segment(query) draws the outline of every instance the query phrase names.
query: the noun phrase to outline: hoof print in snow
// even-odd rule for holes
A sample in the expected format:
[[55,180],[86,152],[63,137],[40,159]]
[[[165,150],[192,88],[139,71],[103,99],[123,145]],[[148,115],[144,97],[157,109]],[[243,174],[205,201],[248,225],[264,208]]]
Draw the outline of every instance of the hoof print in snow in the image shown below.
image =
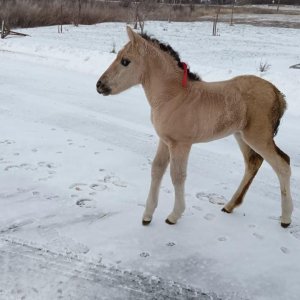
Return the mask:
[[263,240],[265,238],[263,236],[255,232],[253,234],[254,237],[260,240]]
[[114,185],[120,187],[127,187],[127,184],[126,183],[122,181],[117,179],[118,180],[115,180],[111,183]]
[[300,69],[300,64],[296,64],[291,66],[288,68],[296,69]]
[[14,140],[10,140],[6,139],[7,140],[2,140],[1,139],[0,144],[11,145],[11,144],[15,144],[15,141]]
[[218,241],[224,242],[225,241],[227,241],[227,237],[220,237],[219,236]]
[[174,242],[169,242],[166,244],[168,247],[172,247],[176,245]]
[[127,187],[127,183],[120,180],[120,178],[116,176],[112,175],[106,175],[102,181],[106,183],[110,183],[116,186],[121,187]]
[[204,218],[205,219],[209,221],[214,219],[215,217],[216,216],[210,213],[209,213],[205,215]]
[[103,184],[92,184],[91,183],[90,188],[96,191],[102,191],[108,188],[107,187],[107,186]]
[[218,205],[224,205],[226,202],[226,200],[224,196],[217,194],[213,193],[207,194],[203,192],[200,192],[196,194],[196,198],[200,199],[201,200],[207,201],[207,199],[210,203]]
[[297,225],[291,229],[290,232],[295,238],[300,240],[300,225]]
[[81,199],[77,201],[76,200],[76,205],[78,205],[80,207],[88,208],[92,208],[94,207],[93,202],[93,201],[94,200],[90,199],[84,198],[86,199]]
[[202,208],[199,206],[192,206],[193,209],[200,211],[202,211]]
[[151,255],[147,252],[142,252],[141,254],[140,252],[140,257],[141,257],[145,258],[150,256]]
[[284,247],[280,247],[280,250],[285,254],[289,254],[290,252],[288,248]]

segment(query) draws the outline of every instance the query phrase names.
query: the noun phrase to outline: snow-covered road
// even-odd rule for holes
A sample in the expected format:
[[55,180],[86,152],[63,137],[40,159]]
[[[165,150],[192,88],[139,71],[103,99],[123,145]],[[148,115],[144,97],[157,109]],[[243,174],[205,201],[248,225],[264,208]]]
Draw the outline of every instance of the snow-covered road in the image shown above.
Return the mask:
[[[243,171],[243,160],[234,139],[230,137],[219,141],[194,146],[191,154],[186,190],[187,208],[183,218],[172,228],[163,222],[173,206],[173,191],[169,176],[164,179],[158,208],[152,224],[147,228],[140,225],[150,179],[150,168],[158,140],[149,120],[150,109],[140,86],[119,95],[105,98],[96,93],[95,85],[99,76],[116,56],[110,52],[114,42],[118,50],[126,41],[125,24],[101,24],[93,26],[65,27],[64,35],[57,35],[55,26],[25,30],[32,36],[25,38],[8,38],[0,42],[0,299],[169,299],[201,299],[207,297],[227,299],[299,299],[300,254],[300,141],[298,137],[300,126],[300,71],[288,67],[300,62],[300,30],[276,28],[260,28],[242,25],[231,26],[220,24],[220,37],[211,37],[211,23],[174,23],[154,22],[146,25],[146,29],[157,37],[170,43],[181,55],[205,80],[220,80],[246,73],[261,76],[273,82],[286,94],[289,105],[276,139],[279,146],[292,157],[292,192],[295,202],[294,223],[286,231],[279,226],[280,194],[278,181],[270,167],[264,164],[246,197],[244,204],[231,215],[221,213],[222,204],[229,199],[237,187]],[[260,74],[258,68],[260,61],[269,63],[272,68],[265,74]],[[201,291],[210,294],[201,296]]]

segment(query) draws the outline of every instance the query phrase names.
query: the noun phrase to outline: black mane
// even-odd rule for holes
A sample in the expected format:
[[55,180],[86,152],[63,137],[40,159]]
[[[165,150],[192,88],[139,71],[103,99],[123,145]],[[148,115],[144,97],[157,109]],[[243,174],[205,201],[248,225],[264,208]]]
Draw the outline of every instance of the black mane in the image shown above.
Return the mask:
[[[184,69],[183,64],[183,62],[181,62],[179,54],[168,44],[166,44],[144,33],[139,35],[146,40],[151,42],[159,46],[159,47],[162,51],[166,52],[173,57],[176,61],[178,65],[181,69]],[[199,75],[195,73],[191,72],[190,71],[188,67],[188,78],[193,81],[201,81],[201,79]]]

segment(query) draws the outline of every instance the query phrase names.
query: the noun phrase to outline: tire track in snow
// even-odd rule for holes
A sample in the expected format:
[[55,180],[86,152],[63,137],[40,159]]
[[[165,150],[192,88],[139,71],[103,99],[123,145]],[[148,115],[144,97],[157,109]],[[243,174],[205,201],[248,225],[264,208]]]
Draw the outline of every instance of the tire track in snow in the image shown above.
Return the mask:
[[191,287],[174,282],[164,280],[158,277],[131,271],[121,270],[115,267],[106,266],[98,262],[89,262],[75,255],[58,253],[52,252],[43,247],[32,246],[25,243],[7,238],[0,239],[0,271],[2,275],[0,278],[0,299],[24,299],[28,297],[32,299],[140,299],[185,299],[214,300],[221,299],[213,294],[207,294]]

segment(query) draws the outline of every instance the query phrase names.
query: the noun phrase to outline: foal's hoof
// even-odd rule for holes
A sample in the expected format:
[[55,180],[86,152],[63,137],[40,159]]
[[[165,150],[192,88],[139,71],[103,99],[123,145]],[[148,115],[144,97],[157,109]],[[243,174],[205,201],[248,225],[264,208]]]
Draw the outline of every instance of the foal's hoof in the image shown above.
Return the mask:
[[290,227],[288,226],[292,223],[282,223],[281,221],[281,226],[284,228]]
[[142,225],[146,226],[150,224],[152,220],[142,220]]
[[232,213],[224,207],[223,207],[221,211],[229,214],[230,213]]
[[165,222],[170,225],[175,225],[176,223],[171,222],[169,219],[166,219]]

